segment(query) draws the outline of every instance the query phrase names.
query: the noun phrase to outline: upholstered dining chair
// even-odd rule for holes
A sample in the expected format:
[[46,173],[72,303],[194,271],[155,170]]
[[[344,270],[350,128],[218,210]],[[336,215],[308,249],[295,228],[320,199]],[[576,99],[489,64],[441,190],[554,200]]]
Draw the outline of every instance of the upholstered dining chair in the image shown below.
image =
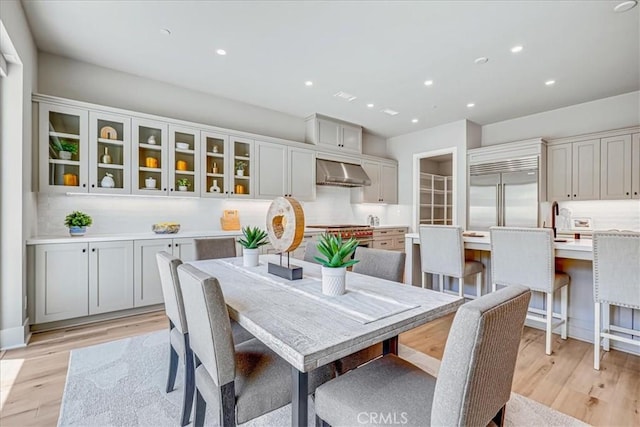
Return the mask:
[[194,239],[195,250],[196,256],[196,260],[214,259],[235,257],[237,256],[236,249],[236,242],[234,238],[205,238],[203,239]]
[[[194,354],[195,368],[196,399],[194,421],[194,426],[198,427],[204,425],[207,404],[213,406],[218,416],[216,425],[227,426],[234,426],[238,423],[243,423],[290,403],[292,394],[291,366],[258,340],[253,339],[234,346],[226,304],[218,280],[190,265],[178,266],[178,274],[184,302],[186,319],[190,327],[190,343]],[[333,366],[326,366],[312,371],[309,375],[309,389],[312,393],[317,386],[333,377]]]
[[[568,286],[571,278],[563,272],[556,272],[555,263],[554,240],[552,229],[542,228],[490,227],[491,244],[492,290],[495,291],[497,286],[523,285],[530,287],[532,291],[543,292],[546,297],[546,307],[544,311],[533,307],[528,310],[533,314],[528,315],[527,319],[545,324],[546,333],[545,346],[546,355],[550,355],[552,351],[552,331],[561,326],[561,339],[567,339],[568,299]],[[560,313],[554,313],[554,293],[560,289]],[[559,318],[559,322],[554,322],[553,317]]]
[[[513,286],[483,296],[461,306],[455,316],[445,348],[441,366],[437,379],[405,360],[395,355],[387,355],[324,384],[316,390],[315,408],[317,417],[317,425],[349,426],[372,424],[370,414],[393,417],[396,422],[405,426],[486,426],[492,419],[499,425],[503,424],[506,404],[510,397],[513,377],[522,330],[531,293],[527,287]],[[379,424],[390,424],[384,421]]]
[[352,268],[353,272],[396,282],[402,282],[404,273],[405,261],[405,252],[392,251],[362,247],[358,247],[353,258],[359,260]]
[[[422,279],[422,286],[425,287],[426,280],[425,273],[435,274],[439,276],[439,284],[440,292],[444,291],[444,276],[458,278],[458,293],[460,297],[477,298],[482,294],[483,263],[465,259],[462,227],[458,226],[432,225],[420,225],[419,230]],[[464,295],[464,278],[476,274],[476,295]]]
[[609,351],[610,340],[620,341],[629,344],[640,346],[640,341],[614,334],[613,332],[627,334],[633,336],[640,336],[640,330],[627,328],[612,324],[610,317],[610,306],[614,305],[639,310],[640,306],[640,232],[593,231],[593,262],[594,328],[594,369],[600,370],[600,342],[605,351]]

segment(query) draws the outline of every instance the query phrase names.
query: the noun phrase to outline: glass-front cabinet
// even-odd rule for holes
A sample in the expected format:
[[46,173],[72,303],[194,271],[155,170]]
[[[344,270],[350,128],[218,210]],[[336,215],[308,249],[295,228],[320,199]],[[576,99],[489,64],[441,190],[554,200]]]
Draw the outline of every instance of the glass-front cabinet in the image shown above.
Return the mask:
[[228,197],[229,193],[229,182],[227,174],[227,159],[230,155],[228,136],[214,133],[201,132],[201,197]]
[[196,197],[200,196],[200,187],[201,183],[200,176],[200,131],[194,129],[170,125],[169,128],[169,194],[174,195]]
[[89,180],[91,193],[127,194],[131,192],[131,119],[126,117],[96,112],[91,111],[89,115],[90,128],[89,137]]
[[88,192],[88,175],[87,160],[89,155],[88,144],[88,114],[86,110],[48,104],[40,102],[39,109],[39,133],[41,140],[40,146],[39,191],[52,193],[81,192]]
[[132,122],[132,158],[133,162],[132,173],[132,194],[161,195],[168,193],[168,172],[169,152],[168,129],[166,123],[134,118]]
[[253,175],[255,168],[253,154],[254,141],[249,139],[231,136],[230,139],[231,155],[229,159],[228,170],[231,172],[228,174],[230,186],[228,190],[231,197],[248,198],[253,198]]

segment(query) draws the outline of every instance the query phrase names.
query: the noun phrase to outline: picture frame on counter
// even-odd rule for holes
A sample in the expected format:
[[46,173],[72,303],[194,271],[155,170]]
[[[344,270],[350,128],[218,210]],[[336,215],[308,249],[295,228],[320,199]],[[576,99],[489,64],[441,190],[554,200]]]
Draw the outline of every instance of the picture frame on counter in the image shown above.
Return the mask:
[[572,231],[584,231],[591,230],[593,229],[592,224],[592,218],[586,217],[582,217],[578,218],[573,218],[571,219]]

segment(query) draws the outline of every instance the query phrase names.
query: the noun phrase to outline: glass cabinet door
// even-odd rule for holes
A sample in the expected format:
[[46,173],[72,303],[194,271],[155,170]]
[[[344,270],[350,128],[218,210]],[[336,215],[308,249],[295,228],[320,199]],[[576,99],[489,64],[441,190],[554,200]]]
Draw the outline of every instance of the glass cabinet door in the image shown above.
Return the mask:
[[89,118],[90,122],[89,153],[90,193],[126,194],[131,192],[131,179],[130,175],[131,165],[131,142],[130,119],[125,117],[95,112],[90,112]]
[[201,197],[228,197],[229,191],[229,182],[227,178],[227,159],[230,155],[229,150],[229,141],[228,136],[224,135],[202,132],[201,143]]
[[169,177],[169,194],[174,195],[196,197],[200,197],[200,131],[193,129],[180,127],[171,125],[169,128],[169,168],[170,172]]
[[40,103],[39,110],[40,160],[40,191],[47,192],[88,192],[88,172],[87,168],[88,150],[88,112],[84,110]]
[[229,189],[231,197],[248,198],[253,198],[253,173],[254,169],[253,148],[253,140],[231,136],[230,141],[230,146],[232,150],[232,154],[229,159],[228,171],[229,183],[231,185]]
[[132,119],[132,158],[133,162],[132,173],[132,194],[163,195],[168,194],[168,183],[169,161],[168,150],[169,143],[167,136],[168,132],[166,123],[140,119]]

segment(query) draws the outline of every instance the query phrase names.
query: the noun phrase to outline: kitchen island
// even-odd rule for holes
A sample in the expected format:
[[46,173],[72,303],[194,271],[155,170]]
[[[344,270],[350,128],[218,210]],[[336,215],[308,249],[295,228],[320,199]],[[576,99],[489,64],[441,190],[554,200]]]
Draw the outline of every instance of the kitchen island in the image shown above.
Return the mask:
[[[592,267],[593,248],[591,239],[566,239],[566,242],[555,242],[556,270],[566,272],[571,278],[569,289],[569,310],[568,333],[570,337],[593,343],[594,327],[593,277]],[[467,259],[472,259],[482,262],[485,268],[483,284],[483,294],[489,292],[491,288],[491,246],[488,232],[470,232],[465,234],[478,234],[482,236],[463,236],[464,245]],[[406,263],[405,268],[405,283],[421,287],[422,276],[420,262],[420,241],[418,233],[410,233],[405,236]],[[613,322],[621,326],[629,328],[640,323],[640,311],[622,307],[611,307],[611,318]],[[638,347],[612,341],[612,347],[635,354],[639,354]],[[544,299],[541,294],[535,293],[532,297],[532,306],[538,308],[544,308]],[[473,284],[468,283],[469,293],[473,294]],[[538,324],[526,322],[528,326],[540,328]],[[630,263],[638,260],[629,260]],[[640,292],[640,283],[637,290]]]

